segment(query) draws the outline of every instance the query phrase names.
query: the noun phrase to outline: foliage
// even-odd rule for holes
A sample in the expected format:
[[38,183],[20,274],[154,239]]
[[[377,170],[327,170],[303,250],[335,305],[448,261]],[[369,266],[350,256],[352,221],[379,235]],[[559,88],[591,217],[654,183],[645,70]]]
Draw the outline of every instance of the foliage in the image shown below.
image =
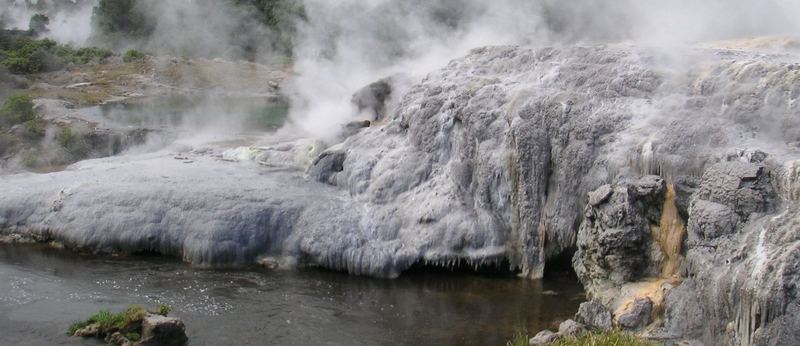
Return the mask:
[[71,128],[65,125],[59,132],[56,136],[56,140],[62,147],[67,148],[69,147],[71,143],[75,140],[75,136]]
[[10,97],[6,100],[0,112],[0,123],[8,125],[13,125],[26,122],[32,120],[37,116],[33,108],[34,104],[29,96],[24,94],[18,94]]
[[26,122],[25,123],[25,127],[27,132],[26,135],[31,139],[38,139],[42,137],[46,134],[46,123],[41,116],[35,116],[34,118]]
[[85,64],[94,60],[102,60],[114,55],[110,50],[93,47],[75,49],[69,46],[60,45],[49,39],[36,39],[22,35],[15,35],[3,30],[0,34],[0,64],[8,68],[11,73],[20,74],[28,74],[58,70],[69,64]]
[[520,328],[516,328],[514,334],[513,339],[507,342],[505,346],[530,346],[530,338],[528,337],[527,330]]
[[[123,312],[117,313],[113,313],[107,310],[102,310],[94,314],[88,320],[76,322],[70,325],[67,331],[69,335],[73,335],[79,330],[93,324],[97,324],[102,335],[108,335],[118,331],[127,329],[132,325],[142,321],[146,315],[146,310],[138,305],[131,305]],[[139,333],[127,333],[133,336],[139,336]]]
[[154,23],[150,22],[147,18],[137,6],[137,0],[100,0],[96,7],[93,8],[92,23],[101,35],[116,37],[134,38],[145,37],[151,34],[154,29]]
[[246,12],[253,14],[256,19],[272,31],[276,38],[272,47],[275,52],[291,56],[291,54],[297,32],[295,22],[298,20],[306,20],[305,8],[300,0],[230,0],[235,5],[243,7]]
[[29,31],[36,34],[48,31],[47,27],[50,23],[50,19],[47,15],[41,14],[36,14],[31,17],[29,24]]
[[129,49],[123,56],[123,61],[127,63],[128,63],[144,59],[145,58],[145,54],[139,51],[134,49]]

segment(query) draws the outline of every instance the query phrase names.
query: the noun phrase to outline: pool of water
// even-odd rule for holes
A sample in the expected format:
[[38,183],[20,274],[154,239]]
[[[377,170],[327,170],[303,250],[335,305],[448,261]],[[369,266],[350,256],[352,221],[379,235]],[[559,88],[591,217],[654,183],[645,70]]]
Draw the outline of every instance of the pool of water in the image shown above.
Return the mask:
[[99,118],[108,120],[118,124],[150,128],[187,128],[194,129],[211,128],[215,130],[226,130],[248,132],[260,132],[274,130],[281,127],[288,118],[289,106],[287,101],[279,98],[210,96],[206,97],[172,95],[174,96],[139,98],[130,99],[120,102],[114,102],[94,107],[91,112]]
[[394,280],[373,279],[320,270],[271,271],[257,269],[236,271],[197,270],[177,261],[161,257],[139,257],[119,258],[82,255],[41,245],[18,245],[0,244],[0,345],[62,345],[100,344],[94,341],[68,337],[64,332],[71,322],[85,318],[100,309],[122,310],[129,304],[152,306],[162,302],[173,307],[172,315],[183,318],[192,345],[504,345],[519,325],[531,331],[556,326],[559,321],[571,317],[584,297],[578,281],[568,275],[555,275],[544,282],[520,279],[511,275],[490,275],[421,271],[416,271]]

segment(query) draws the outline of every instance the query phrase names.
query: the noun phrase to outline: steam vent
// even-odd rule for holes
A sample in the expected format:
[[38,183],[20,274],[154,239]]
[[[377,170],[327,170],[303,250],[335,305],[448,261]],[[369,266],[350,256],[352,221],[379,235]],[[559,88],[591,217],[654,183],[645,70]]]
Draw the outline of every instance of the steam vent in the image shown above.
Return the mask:
[[165,2],[142,0],[0,1],[0,344],[44,345],[95,342],[117,345],[249,344],[416,345],[582,345],[605,340],[618,345],[800,345],[800,37],[800,4],[785,0],[645,3],[629,0],[601,5],[589,0],[551,1],[238,0]]

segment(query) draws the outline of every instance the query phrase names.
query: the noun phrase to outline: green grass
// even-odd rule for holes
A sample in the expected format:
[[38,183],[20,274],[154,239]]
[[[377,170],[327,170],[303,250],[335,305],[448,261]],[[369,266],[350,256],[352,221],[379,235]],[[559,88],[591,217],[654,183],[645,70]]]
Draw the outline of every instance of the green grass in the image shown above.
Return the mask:
[[[595,331],[578,336],[562,338],[548,345],[552,346],[654,346],[661,345],[638,337],[633,334],[616,329],[605,331]],[[506,346],[530,346],[530,338],[524,329],[517,329],[512,340],[508,341]]]
[[169,306],[165,304],[159,304],[158,307],[158,314],[163,316],[165,317],[171,312],[172,308]]
[[513,339],[507,342],[506,346],[530,346],[530,337],[529,337],[526,329],[522,328],[516,328]]
[[579,337],[573,337],[563,338],[551,344],[553,346],[656,346],[657,344],[638,337],[630,333],[615,329],[616,330],[594,332],[588,333]]
[[[70,335],[74,335],[76,331],[84,328],[92,324],[98,324],[101,335],[108,335],[121,330],[129,329],[132,325],[142,321],[145,317],[147,312],[144,308],[138,305],[130,305],[125,311],[118,313],[113,313],[108,310],[102,310],[96,313],[86,320],[73,323],[69,327],[67,333]],[[131,332],[130,334],[139,334]]]

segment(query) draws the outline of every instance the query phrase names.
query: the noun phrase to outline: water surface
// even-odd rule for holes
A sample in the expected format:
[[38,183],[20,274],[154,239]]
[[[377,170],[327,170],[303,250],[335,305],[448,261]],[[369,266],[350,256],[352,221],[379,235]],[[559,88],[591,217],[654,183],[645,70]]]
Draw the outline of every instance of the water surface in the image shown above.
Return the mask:
[[150,306],[165,302],[173,307],[173,315],[185,320],[191,345],[463,345],[504,345],[516,326],[523,325],[530,330],[554,327],[559,321],[572,316],[583,297],[579,284],[567,275],[550,277],[546,282],[526,280],[507,275],[473,275],[419,271],[391,280],[373,279],[314,269],[273,272],[259,269],[236,271],[199,270],[174,260],[160,257],[138,257],[120,258],[80,255],[39,245],[0,245],[0,345],[84,344],[95,345],[100,342],[67,337],[63,332],[71,322],[87,317],[99,309],[123,310],[129,303]]

